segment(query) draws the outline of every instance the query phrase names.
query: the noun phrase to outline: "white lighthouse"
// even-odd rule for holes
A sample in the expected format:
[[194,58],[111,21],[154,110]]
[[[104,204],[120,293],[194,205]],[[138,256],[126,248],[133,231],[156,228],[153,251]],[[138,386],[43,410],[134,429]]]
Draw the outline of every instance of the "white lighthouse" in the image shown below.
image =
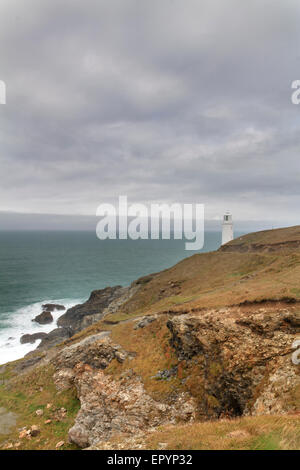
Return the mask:
[[232,216],[228,210],[224,215],[223,217],[222,230],[222,245],[223,245],[227,243],[232,240],[233,240],[233,227]]

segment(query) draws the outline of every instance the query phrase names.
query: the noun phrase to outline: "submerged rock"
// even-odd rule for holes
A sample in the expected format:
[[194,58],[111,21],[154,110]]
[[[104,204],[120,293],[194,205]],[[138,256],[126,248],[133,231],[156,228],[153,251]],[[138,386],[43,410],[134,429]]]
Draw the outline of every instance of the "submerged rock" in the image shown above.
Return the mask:
[[65,307],[63,305],[57,304],[47,303],[49,304],[43,304],[42,306],[43,310],[53,312],[55,310],[65,310]]

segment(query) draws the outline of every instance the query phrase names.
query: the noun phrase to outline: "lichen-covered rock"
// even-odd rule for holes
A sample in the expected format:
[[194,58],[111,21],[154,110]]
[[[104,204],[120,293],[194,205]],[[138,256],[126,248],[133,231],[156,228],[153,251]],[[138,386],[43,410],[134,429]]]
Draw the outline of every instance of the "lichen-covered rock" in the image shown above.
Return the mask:
[[66,390],[74,385],[76,366],[79,364],[83,364],[88,365],[95,369],[105,369],[110,363],[114,359],[121,363],[128,357],[128,353],[118,345],[112,343],[108,336],[109,332],[104,331],[98,334],[87,337],[80,341],[64,348],[50,360],[52,361],[56,369],[54,376],[54,381],[58,390]]
[[73,369],[69,368],[58,369],[54,376],[53,375],[54,382],[58,391],[62,391],[70,389],[73,385],[74,383],[74,379],[75,375],[74,374]]
[[110,436],[116,433],[123,433],[128,434],[164,423],[173,422],[177,419],[187,421],[194,419],[196,407],[193,399],[186,393],[177,394],[176,399],[172,405],[156,401],[146,393],[141,379],[132,370],[128,370],[118,379],[103,372],[113,359],[123,362],[126,358],[130,358],[131,354],[112,342],[105,331],[84,339],[79,342],[65,348],[52,358],[52,363],[57,367],[53,378],[58,390],[65,390],[75,385],[81,404],[81,408],[69,433],[70,440],[83,448],[94,444],[101,440],[109,439]]
[[74,425],[69,432],[69,439],[81,447],[85,447],[96,444],[99,440],[107,440],[114,434],[134,434],[144,429],[148,429],[166,423],[174,423],[177,419],[187,421],[193,420],[195,415],[195,406],[193,400],[183,394],[177,399],[176,403],[172,406],[156,401],[147,394],[139,377],[132,373],[127,373],[123,377],[116,379],[100,370],[93,370],[89,365],[78,365],[75,370],[75,382],[80,400],[81,406]]
[[121,346],[112,343],[108,336],[109,332],[101,332],[101,333],[87,337],[80,341],[64,348],[55,357],[52,362],[54,363],[56,368],[60,370],[74,368],[77,364],[82,363],[87,364],[96,369],[103,369],[107,367],[111,361],[115,358],[122,363],[129,354],[120,347]]
[[281,414],[285,411],[300,411],[300,372],[299,367],[292,364],[290,359],[290,355],[279,357],[270,364],[270,369],[266,378],[265,382],[262,387],[259,387],[256,393],[257,397],[252,406],[249,406],[249,412],[244,414],[260,415],[273,414]]

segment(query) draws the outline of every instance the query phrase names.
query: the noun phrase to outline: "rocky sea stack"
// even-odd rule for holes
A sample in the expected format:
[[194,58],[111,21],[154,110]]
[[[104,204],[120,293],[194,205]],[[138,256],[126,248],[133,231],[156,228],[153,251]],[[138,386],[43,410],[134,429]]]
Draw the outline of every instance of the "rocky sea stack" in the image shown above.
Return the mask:
[[50,311],[43,311],[42,313],[36,316],[33,320],[34,321],[42,325],[48,324],[53,322],[53,317]]

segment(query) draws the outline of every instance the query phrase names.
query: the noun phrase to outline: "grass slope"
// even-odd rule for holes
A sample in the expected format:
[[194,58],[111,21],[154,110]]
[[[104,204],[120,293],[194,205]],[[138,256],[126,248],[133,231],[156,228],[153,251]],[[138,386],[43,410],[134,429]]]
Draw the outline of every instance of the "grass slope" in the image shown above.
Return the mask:
[[[17,416],[17,423],[16,428],[6,435],[0,434],[0,447],[5,448],[7,443],[12,444],[13,449],[31,450],[54,449],[57,443],[61,441],[66,443],[60,449],[73,449],[77,447],[68,443],[68,431],[73,424],[79,408],[79,402],[76,396],[75,389],[62,392],[57,392],[52,378],[54,371],[52,366],[40,367],[24,375],[15,375],[12,371],[13,362],[5,373],[0,374],[0,406],[10,411],[14,412]],[[37,437],[19,439],[20,430],[25,427],[28,429],[33,425],[37,425],[41,431]],[[43,409],[43,416],[37,416],[35,412],[39,409]],[[67,412],[65,416],[60,412],[61,408],[65,408]],[[47,404],[51,404],[51,408],[47,409]],[[49,419],[52,422],[46,423]]]

